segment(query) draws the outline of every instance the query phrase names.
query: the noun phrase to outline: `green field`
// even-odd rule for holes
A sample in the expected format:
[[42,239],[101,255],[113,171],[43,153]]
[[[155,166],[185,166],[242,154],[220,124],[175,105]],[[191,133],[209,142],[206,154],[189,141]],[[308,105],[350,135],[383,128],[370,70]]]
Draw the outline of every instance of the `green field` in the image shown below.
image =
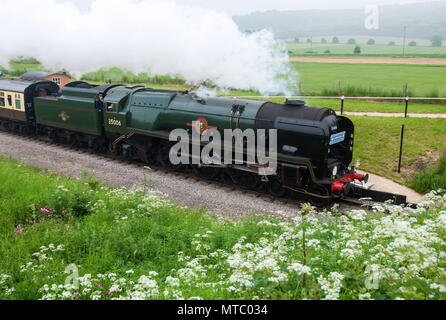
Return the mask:
[[241,221],[235,222],[213,216],[204,209],[196,211],[181,207],[149,191],[110,188],[91,178],[78,180],[56,176],[0,157],[0,300],[110,300],[114,299],[163,300],[203,300],[306,299],[312,300],[359,299],[445,299],[446,284],[444,270],[445,258],[441,244],[446,240],[444,224],[446,201],[432,202],[408,215],[393,207],[391,213],[386,205],[376,208],[372,215],[361,209],[340,214],[336,207],[316,215],[311,207],[304,205],[292,224],[279,219],[249,216]]
[[446,97],[446,65],[412,65],[390,64],[365,64],[343,63],[327,63],[293,62],[292,64],[299,73],[302,84],[303,95],[339,95],[339,82],[342,89],[342,93],[346,95],[359,96],[369,95],[372,96],[403,96],[403,84],[407,83],[409,96]]
[[[365,64],[343,63],[292,62],[292,65],[299,74],[299,78],[291,80],[291,85],[297,93],[300,81],[303,95],[337,96],[341,93],[347,96],[390,96],[399,97],[403,95],[403,86],[407,83],[409,96],[413,97],[418,96],[438,98],[439,97],[446,97],[446,65],[413,65],[391,64]],[[190,89],[179,75],[172,76],[166,75],[149,75],[145,73],[136,74],[116,68],[107,69],[83,75],[81,79],[98,83],[110,80],[114,83],[124,83],[149,85],[156,88],[161,85],[166,85],[173,88],[185,88]],[[24,72],[34,70],[44,70],[43,66],[36,60],[32,58],[10,60],[9,69],[4,70],[11,76],[18,76]],[[240,96],[254,94],[245,92],[231,90],[227,94]]]
[[[287,42],[287,47],[290,56],[365,56],[388,57],[403,57],[403,49],[402,42],[400,39],[395,46],[391,46],[384,44],[367,45],[366,42],[362,42],[355,44],[340,43],[338,44],[328,43],[324,44],[319,42],[311,44],[306,42],[302,43]],[[425,45],[418,45],[414,47],[408,46],[406,42],[405,57],[429,57],[446,58],[446,46],[436,47]],[[361,49],[361,55],[354,55],[354,49],[358,44]],[[329,53],[325,53],[326,49],[330,51]],[[330,42],[331,38],[326,39]]]

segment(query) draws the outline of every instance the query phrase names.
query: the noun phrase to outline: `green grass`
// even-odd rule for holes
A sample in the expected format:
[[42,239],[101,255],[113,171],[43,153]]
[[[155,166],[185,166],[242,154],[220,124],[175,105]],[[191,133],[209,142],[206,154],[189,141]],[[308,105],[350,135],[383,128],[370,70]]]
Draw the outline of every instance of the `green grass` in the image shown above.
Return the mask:
[[[403,184],[410,185],[414,173],[423,168],[429,167],[435,165],[432,161],[435,159],[429,154],[436,153],[440,153],[446,149],[446,120],[442,119],[400,118],[391,118],[360,116],[348,116],[354,122],[355,128],[355,137],[354,162],[358,157],[361,161],[361,169],[386,177]],[[403,149],[402,166],[402,170],[401,174],[397,174],[399,153],[401,125],[405,123],[405,131]]]
[[426,193],[430,190],[435,190],[441,188],[446,189],[446,153],[444,153],[441,158],[439,162],[433,167],[429,168],[422,172],[416,174],[410,184],[411,187],[418,191],[422,193]]
[[359,209],[341,216],[336,208],[307,220],[306,215],[313,212],[311,208],[304,206],[295,226],[276,219],[265,219],[250,217],[238,222],[233,222],[217,218],[204,210],[198,211],[182,208],[151,193],[110,188],[91,178],[79,180],[64,178],[24,166],[12,161],[0,159],[0,290],[0,299],[61,299],[74,300],[127,298],[134,299],[384,299],[445,299],[444,258],[440,244],[446,240],[444,225],[444,202],[417,210],[410,218],[399,209],[390,216],[386,206],[377,208],[372,216]]
[[[287,46],[290,56],[363,56],[386,57],[403,57],[403,51],[402,40],[399,45],[391,46],[384,44],[367,45],[366,43],[349,44],[345,43],[335,44],[329,43],[325,44],[319,43],[313,43],[313,46],[309,43],[298,43],[288,42]],[[420,45],[413,47],[407,46],[408,41],[406,44],[405,57],[423,57],[446,58],[446,46],[439,47],[435,47],[424,45]],[[359,45],[361,49],[361,55],[354,55],[353,52],[356,45]],[[330,51],[330,53],[325,53],[326,49]]]
[[408,93],[410,97],[419,96],[446,97],[446,66],[442,65],[410,65],[388,64],[363,64],[341,63],[322,63],[294,62],[293,65],[300,74],[300,78],[304,95],[339,95],[339,84],[340,82],[343,94],[348,95],[397,96],[401,97],[403,94],[403,87],[406,82],[408,85]]

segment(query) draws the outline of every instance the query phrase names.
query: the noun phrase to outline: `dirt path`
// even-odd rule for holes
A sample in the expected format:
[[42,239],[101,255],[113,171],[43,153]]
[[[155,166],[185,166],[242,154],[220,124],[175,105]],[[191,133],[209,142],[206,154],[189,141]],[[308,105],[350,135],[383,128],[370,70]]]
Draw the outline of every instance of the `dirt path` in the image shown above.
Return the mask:
[[290,57],[290,62],[310,62],[333,63],[355,63],[378,64],[380,63],[385,64],[410,64],[433,65],[446,65],[446,59],[434,58],[395,58],[387,57],[383,58],[377,57]]
[[[345,112],[343,113],[347,115],[360,116],[364,116],[383,117],[404,117],[404,113],[392,113],[370,112]],[[427,114],[429,113],[422,114],[408,113],[408,117],[413,118],[426,118],[437,119],[435,118],[442,119],[446,119],[446,114]]]

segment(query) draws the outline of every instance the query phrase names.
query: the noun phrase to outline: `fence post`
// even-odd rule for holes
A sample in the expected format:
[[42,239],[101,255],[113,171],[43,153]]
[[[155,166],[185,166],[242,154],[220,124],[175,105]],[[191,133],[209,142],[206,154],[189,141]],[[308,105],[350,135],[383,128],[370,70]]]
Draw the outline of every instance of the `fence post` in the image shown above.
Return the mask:
[[341,99],[341,115],[343,115],[344,107],[344,98],[346,97],[342,96]]
[[400,149],[399,160],[398,169],[398,173],[401,173],[401,167],[402,155],[403,143],[404,133],[404,129],[405,125],[403,123],[401,130],[401,136]]
[[405,102],[405,118],[407,118],[408,108],[409,97],[407,96],[406,95]]
[[300,79],[299,81],[299,95],[303,96],[301,95],[303,95],[302,88],[302,83]]

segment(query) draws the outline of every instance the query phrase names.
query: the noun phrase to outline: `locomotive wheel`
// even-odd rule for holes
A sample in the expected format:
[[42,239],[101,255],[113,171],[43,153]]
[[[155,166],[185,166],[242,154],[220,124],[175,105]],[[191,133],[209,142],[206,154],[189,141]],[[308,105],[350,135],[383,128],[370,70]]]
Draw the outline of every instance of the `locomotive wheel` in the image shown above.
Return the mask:
[[67,135],[67,136],[66,140],[68,145],[70,146],[68,147],[74,148],[78,146],[79,144],[79,142],[77,136],[74,134],[70,135]]
[[205,167],[197,165],[192,165],[192,168],[196,176],[197,176],[203,179],[212,180],[216,178],[221,173],[221,169],[220,168],[212,167]]
[[253,173],[243,171],[235,170],[234,170],[232,174],[232,178],[235,184],[239,186],[243,189],[250,190],[254,190],[258,188],[260,186],[261,182],[260,176]]
[[184,165],[182,164],[175,165],[170,162],[169,155],[170,150],[173,145],[172,143],[162,141],[158,149],[157,159],[162,166],[163,167],[168,170],[176,172],[177,171],[181,171],[184,167]]
[[93,138],[92,138],[88,140],[88,147],[90,151],[95,153],[99,152],[100,145],[99,144],[97,139]]
[[282,184],[280,178],[273,176],[275,177],[270,177],[269,180],[270,180],[268,184],[269,192],[272,195],[279,198],[282,197],[284,197],[286,194],[286,190]]
[[146,164],[149,164],[149,157],[147,149],[137,148],[137,153],[139,160]]
[[[327,188],[322,185],[316,184],[312,184],[307,190],[307,192],[322,196],[329,196],[329,192],[328,192]],[[316,197],[312,196],[309,200],[310,204],[316,207],[322,207],[327,206],[330,202],[330,200]]]

